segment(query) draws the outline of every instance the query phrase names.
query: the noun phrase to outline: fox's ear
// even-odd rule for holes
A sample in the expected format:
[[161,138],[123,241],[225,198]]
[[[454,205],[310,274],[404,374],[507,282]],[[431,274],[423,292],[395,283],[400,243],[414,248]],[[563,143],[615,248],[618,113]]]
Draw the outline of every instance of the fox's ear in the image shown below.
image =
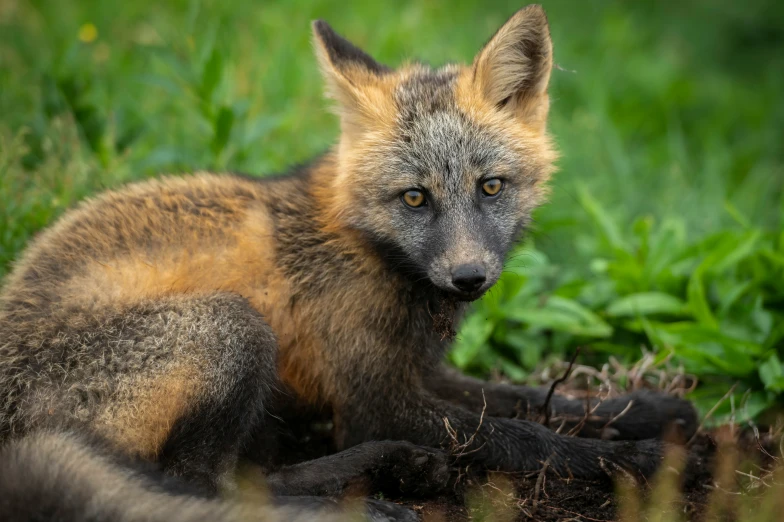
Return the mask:
[[335,32],[329,24],[322,20],[317,20],[312,23],[315,51],[326,83],[327,95],[338,103],[338,111],[344,124],[352,125],[361,124],[363,118],[368,117],[372,119],[378,107],[379,86],[381,77],[392,71],[389,68],[377,62],[369,55]]
[[530,5],[514,14],[496,33],[478,54],[473,63],[474,82],[484,98],[502,110],[510,111],[530,125],[544,127],[549,105],[547,91],[552,65],[552,44],[546,14],[540,5]]

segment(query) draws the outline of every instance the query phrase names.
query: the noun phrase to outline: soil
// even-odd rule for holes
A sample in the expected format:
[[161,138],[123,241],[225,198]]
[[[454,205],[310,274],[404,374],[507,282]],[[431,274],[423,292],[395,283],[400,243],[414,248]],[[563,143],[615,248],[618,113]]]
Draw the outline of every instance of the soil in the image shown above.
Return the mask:
[[[508,522],[520,520],[553,521],[618,521],[617,502],[619,495],[626,499],[630,495],[640,495],[643,506],[650,501],[651,491],[657,487],[652,484],[635,484],[632,489],[618,494],[611,482],[595,482],[561,478],[551,473],[526,475],[498,474],[481,477],[457,477],[455,485],[450,492],[438,498],[425,501],[407,500],[400,502],[420,512],[424,521],[459,522],[473,520]],[[715,488],[714,472],[719,461],[729,457],[722,444],[716,441],[726,440],[726,432],[712,432],[698,435],[689,446],[686,469],[677,475],[681,493],[668,502],[672,511],[679,513],[686,520],[699,521],[703,519],[711,493]],[[769,469],[775,460],[769,454],[774,454],[775,438],[763,436],[759,439],[749,430],[740,434],[734,447],[739,453],[738,462],[754,463],[764,469]],[[727,487],[739,491],[740,483]],[[661,493],[650,505],[661,502]]]

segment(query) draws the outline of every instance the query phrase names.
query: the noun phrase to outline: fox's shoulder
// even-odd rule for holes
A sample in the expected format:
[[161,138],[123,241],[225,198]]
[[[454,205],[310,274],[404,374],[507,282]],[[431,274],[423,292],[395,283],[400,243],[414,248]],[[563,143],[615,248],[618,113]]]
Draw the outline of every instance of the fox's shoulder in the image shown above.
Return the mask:
[[53,224],[38,235],[27,248],[25,257],[35,256],[41,250],[56,252],[59,257],[65,256],[72,250],[81,257],[97,250],[116,250],[133,243],[152,243],[177,239],[186,231],[200,230],[207,234],[242,219],[249,206],[264,198],[264,190],[259,182],[248,177],[205,172],[183,175],[168,175],[134,182],[102,192],[81,202],[66,212]]
[[266,235],[263,199],[265,195],[264,184],[249,177],[204,172],[180,176],[172,175],[135,182],[97,194],[67,211],[52,225],[38,234],[29,244],[6,279],[1,300],[20,298],[26,295],[42,296],[56,291],[62,293],[61,285],[89,274],[94,279],[99,270],[120,273],[120,267],[130,264],[127,272],[139,272],[143,267],[182,266],[184,259],[194,259],[193,255],[173,254],[178,252],[206,254],[242,234],[247,223],[253,221],[259,234]]

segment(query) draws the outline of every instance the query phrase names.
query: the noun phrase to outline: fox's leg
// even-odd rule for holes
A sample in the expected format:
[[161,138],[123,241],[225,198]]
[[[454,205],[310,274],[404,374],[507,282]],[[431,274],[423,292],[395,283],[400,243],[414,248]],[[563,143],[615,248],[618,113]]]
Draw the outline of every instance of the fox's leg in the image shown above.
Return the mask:
[[362,393],[349,398],[335,411],[338,443],[343,448],[366,441],[384,439],[406,440],[424,446],[441,446],[452,450],[459,463],[472,463],[478,468],[515,472],[540,470],[546,461],[551,469],[564,476],[589,479],[601,479],[620,468],[646,476],[651,475],[660,464],[663,447],[661,441],[651,440],[618,442],[561,435],[535,422],[524,420],[484,416],[455,404],[435,398],[412,382],[405,383],[401,377],[394,395],[380,383],[378,389],[368,389],[367,380]]
[[[650,391],[639,391],[631,394],[606,400],[597,405],[597,401],[572,400],[554,393],[549,402],[551,427],[558,428],[563,422],[565,431],[576,425],[582,426],[579,435],[609,439],[636,440],[661,437],[666,434],[668,429],[676,428],[684,438],[690,437],[697,428],[696,410],[688,401]],[[540,415],[550,389],[529,387],[487,382],[464,375],[453,369],[442,367],[433,378],[427,381],[432,392],[441,398],[459,404],[476,412],[484,411],[489,416],[527,418]],[[586,418],[586,406],[590,407],[591,415]]]
[[348,489],[368,493],[381,492],[394,495],[401,493],[420,495],[437,492],[444,488],[450,475],[445,454],[439,451],[416,446],[408,442],[398,441],[370,441],[358,445],[336,454],[282,468],[270,474],[266,479],[272,493],[277,495],[340,496]]
[[[166,470],[172,474],[195,478],[210,486],[225,473],[233,469],[239,451],[254,426],[260,423],[264,405],[277,381],[276,361],[277,355],[276,341],[271,329],[259,314],[242,297],[222,294],[187,308],[192,317],[201,316],[200,323],[186,321],[183,325],[186,343],[199,343],[203,360],[195,363],[202,371],[196,383],[199,393],[193,396],[190,408],[174,421],[166,439],[160,450],[159,459]],[[191,331],[193,339],[187,338]]]
[[276,381],[276,343],[270,328],[243,298],[229,293],[200,296],[172,296],[105,310],[72,310],[41,320],[24,338],[32,344],[31,361],[24,365],[29,388],[19,408],[29,428],[54,424],[80,427],[96,434],[124,453],[160,463],[165,471],[213,492],[234,464],[240,445],[258,418],[270,389]]

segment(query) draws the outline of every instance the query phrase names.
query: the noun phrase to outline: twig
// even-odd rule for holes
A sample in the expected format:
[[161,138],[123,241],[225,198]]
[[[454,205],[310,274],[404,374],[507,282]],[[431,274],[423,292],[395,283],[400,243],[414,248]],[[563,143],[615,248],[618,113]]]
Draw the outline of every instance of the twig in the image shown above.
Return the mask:
[[[451,425],[448,418],[444,416],[443,420],[446,429],[449,436],[452,441],[451,453],[457,458],[474,453],[482,449],[486,442],[484,442],[476,448],[467,451],[474,441],[483,423],[484,418],[487,406],[484,390],[482,390],[483,400],[483,407],[480,416],[479,424],[477,426],[473,434],[466,440],[462,443],[459,442],[457,431]],[[493,427],[491,425],[491,435],[493,431]]]
[[602,429],[605,429],[615,422],[620,418],[627,414],[634,404],[634,400],[631,400],[627,405],[621,412],[614,416],[604,425]]
[[531,514],[535,515],[538,509],[539,505],[540,492],[543,491],[543,488],[545,481],[546,472],[550,464],[551,455],[544,462],[536,481]]
[[568,461],[564,461],[564,465],[569,476],[567,480],[567,483],[571,483],[574,479],[574,476],[568,464]]
[[750,420],[748,420],[747,423],[749,425],[753,432],[758,449],[774,462],[777,462],[779,459],[769,453],[762,443],[758,427]]
[[544,426],[549,426],[550,418],[550,402],[556,387],[567,380],[572,370],[572,368],[580,352],[581,348],[578,346],[575,351],[566,370],[562,376],[554,381],[553,382],[549,390],[542,408],[543,408],[544,422]]
[[535,506],[539,504],[538,503],[540,498],[540,493],[544,491],[544,487],[546,482],[546,472],[549,467],[552,456],[545,460],[539,473],[536,481],[533,501]]
[[626,479],[631,481],[630,484],[638,484],[639,482],[632,473],[627,470],[621,466],[612,461],[607,460],[603,457],[599,457],[599,464],[602,469],[609,477],[613,478],[613,472],[609,469],[608,465],[613,467],[617,471],[618,471],[627,478]]
[[754,475],[750,472],[744,472],[740,470],[735,470],[736,474],[746,477],[752,480],[752,482],[758,482],[762,484],[766,487],[770,488],[772,485],[768,484],[762,476],[758,477]]
[[592,418],[597,409],[600,407],[604,400],[603,398],[599,397],[597,402],[592,408],[590,405],[590,399],[587,395],[585,398],[585,406],[584,410],[585,412],[583,416],[577,424],[568,431],[567,436],[574,436],[579,434],[588,421]]

